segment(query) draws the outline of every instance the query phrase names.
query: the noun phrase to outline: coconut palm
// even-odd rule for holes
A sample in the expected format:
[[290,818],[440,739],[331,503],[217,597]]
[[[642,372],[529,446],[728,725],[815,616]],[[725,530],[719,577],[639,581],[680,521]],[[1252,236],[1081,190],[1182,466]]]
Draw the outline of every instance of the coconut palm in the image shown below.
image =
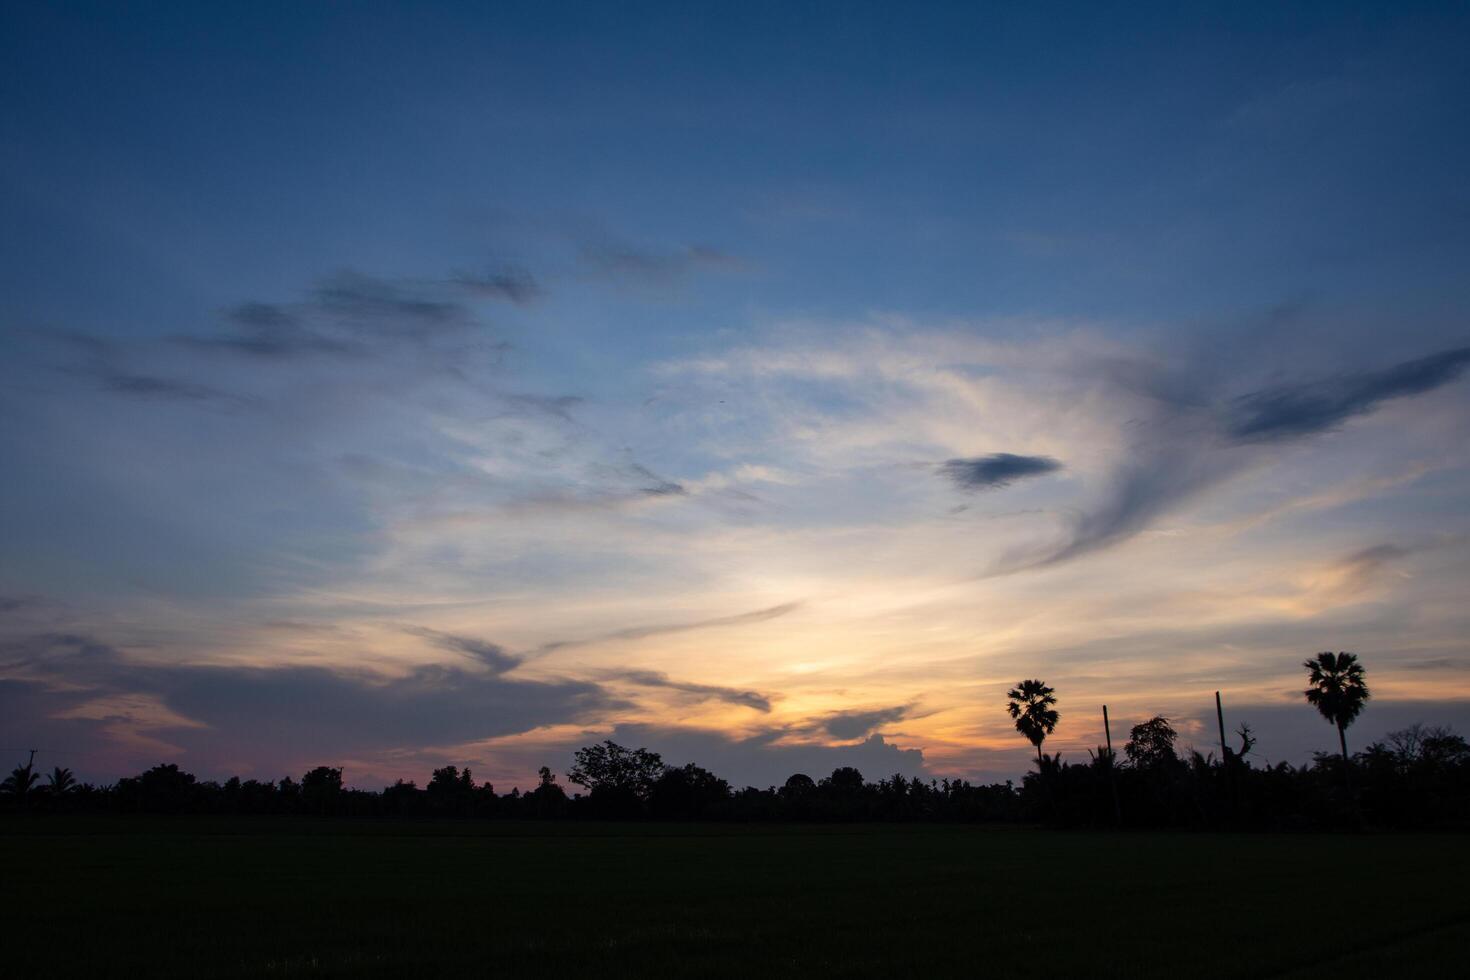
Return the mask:
[[1041,747],[1046,737],[1053,732],[1059,720],[1059,714],[1055,707],[1057,700],[1053,689],[1040,680],[1027,679],[1007,693],[1007,710],[1015,722],[1015,728],[1036,747],[1039,768],[1043,768]]
[[32,763],[28,763],[24,766],[15,767],[10,776],[0,783],[0,793],[17,797],[23,806],[31,790],[40,778],[39,774],[34,772]]
[[1335,725],[1339,735],[1341,752],[1345,767],[1350,765],[1345,739],[1345,730],[1360,713],[1371,695],[1365,681],[1365,670],[1353,653],[1321,652],[1313,659],[1306,660],[1303,665],[1309,674],[1310,687],[1304,692],[1307,701],[1318,709],[1324,718]]
[[50,792],[56,796],[61,796],[71,791],[76,786],[76,780],[70,769],[57,766],[47,775]]

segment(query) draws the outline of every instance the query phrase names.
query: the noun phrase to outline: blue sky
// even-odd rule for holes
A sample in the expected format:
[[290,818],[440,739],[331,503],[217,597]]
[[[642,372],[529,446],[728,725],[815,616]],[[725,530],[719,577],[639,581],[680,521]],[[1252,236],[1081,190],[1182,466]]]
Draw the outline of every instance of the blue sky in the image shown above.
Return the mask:
[[[458,759],[514,783],[584,739],[616,730],[727,760],[736,778],[778,781],[784,768],[839,759],[982,776],[1020,772],[1028,748],[1007,731],[995,691],[1041,671],[1078,707],[1059,744],[1073,753],[1096,741],[1095,702],[1196,720],[1218,686],[1269,719],[1286,710],[1300,659],[1323,648],[1357,649],[1383,684],[1363,729],[1466,718],[1465,575],[1470,135],[1464,5],[637,5],[13,5],[0,15],[0,445],[14,478],[0,482],[4,746],[45,738],[99,777],[167,755],[205,772],[339,762],[367,781]],[[488,722],[365,731],[354,712],[430,718],[538,705]],[[1274,758],[1301,759],[1316,743],[1283,722]],[[445,637],[492,645],[515,663],[490,662]],[[249,746],[252,727],[290,733]]]

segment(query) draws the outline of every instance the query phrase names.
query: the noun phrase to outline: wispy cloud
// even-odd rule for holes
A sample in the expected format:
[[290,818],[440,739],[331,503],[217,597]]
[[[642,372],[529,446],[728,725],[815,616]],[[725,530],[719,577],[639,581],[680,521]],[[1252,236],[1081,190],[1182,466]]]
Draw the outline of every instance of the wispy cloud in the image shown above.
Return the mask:
[[314,301],[323,312],[362,323],[379,324],[385,329],[401,333],[424,333],[442,329],[465,318],[466,312],[460,304],[431,295],[423,288],[369,276],[352,270],[344,270],[322,281],[313,291]]
[[533,656],[572,646],[586,646],[600,643],[631,640],[709,629],[725,628],[769,621],[789,614],[801,608],[803,602],[795,601],[737,614],[691,621],[626,628],[583,639],[554,641],[542,645],[531,651]]
[[206,351],[215,350],[267,359],[283,359],[299,355],[358,355],[364,352],[362,345],[346,339],[326,336],[307,327],[299,315],[275,304],[252,302],[243,304],[227,312],[224,319],[233,332],[223,335],[186,335],[173,338],[174,344]]
[[539,282],[526,270],[514,267],[503,267],[480,273],[459,272],[450,278],[451,283],[477,297],[503,300],[519,305],[529,304],[542,297],[545,291]]
[[740,267],[739,259],[715,249],[698,245],[689,245],[669,252],[641,248],[625,243],[602,242],[582,246],[580,257],[583,264],[598,275],[646,285],[663,285],[675,282],[694,272],[702,270],[734,270]]
[[1456,380],[1470,365],[1470,347],[1447,350],[1380,370],[1300,384],[1275,386],[1245,395],[1228,406],[1225,415],[1225,430],[1231,438],[1245,442],[1293,439],[1332,429],[1353,417],[1369,414],[1385,401],[1425,393]]
[[195,402],[224,401],[241,402],[241,398],[209,386],[154,375],[102,371],[98,379],[105,390],[130,397]]
[[[1011,555],[999,566],[1002,571],[1067,561],[1123,542],[1151,526],[1161,516],[1234,475],[1259,458],[1251,451],[1266,443],[1284,444],[1330,431],[1352,417],[1369,414],[1386,401],[1425,393],[1455,381],[1470,364],[1470,348],[1458,348],[1373,371],[1345,377],[1262,389],[1218,405],[1196,406],[1163,399],[1132,454],[1116,466],[1110,490],[1100,503],[1079,515],[1066,542],[1038,556]],[[1174,390],[1160,385],[1158,391]]]
[[429,640],[442,648],[466,654],[496,673],[505,673],[520,665],[520,659],[507,653],[498,645],[485,640],[416,626],[403,627],[403,631]]
[[621,681],[641,686],[668,689],[692,696],[698,699],[713,699],[750,708],[768,714],[772,708],[771,697],[756,691],[717,685],[704,684],[674,680],[661,671],[643,670],[610,671],[600,676],[604,679]]

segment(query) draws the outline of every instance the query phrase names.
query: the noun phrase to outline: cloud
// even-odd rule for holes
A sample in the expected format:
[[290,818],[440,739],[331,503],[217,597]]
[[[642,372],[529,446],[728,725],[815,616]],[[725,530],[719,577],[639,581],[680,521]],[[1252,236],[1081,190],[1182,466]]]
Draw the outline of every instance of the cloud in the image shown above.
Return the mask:
[[785,616],[803,606],[800,600],[733,615],[692,621],[627,628],[584,639],[555,641],[541,645],[532,653],[540,654],[567,647],[589,645],[606,642],[637,639],[715,628],[721,628],[763,622]]
[[527,274],[507,271],[483,276],[461,275],[446,282],[395,281],[369,276],[353,270],[343,270],[318,282],[303,301],[288,305],[257,301],[245,302],[224,313],[228,334],[183,335],[172,338],[173,345],[194,350],[233,353],[265,361],[311,356],[361,357],[392,341],[424,341],[437,336],[457,333],[475,325],[469,311],[454,297],[454,292],[501,298],[524,304],[540,292]]
[[664,479],[641,465],[634,464],[631,468],[635,475],[647,481],[645,485],[639,487],[637,492],[649,496],[685,496],[688,492],[684,486],[676,482]]
[[300,316],[274,304],[251,302],[236,307],[226,313],[225,320],[236,332],[225,336],[199,336],[189,335],[172,338],[175,344],[200,350],[218,350],[267,359],[282,359],[298,355],[360,355],[365,351],[360,344],[327,336],[309,329],[303,324]]
[[522,408],[552,416],[566,422],[574,422],[570,410],[586,402],[584,398],[572,395],[548,396],[521,394],[502,394],[501,399],[507,404],[515,408]]
[[1419,671],[1470,671],[1470,658],[1461,658],[1443,657],[1417,661],[1398,663],[1398,668],[1402,670]]
[[316,305],[324,312],[361,323],[375,322],[385,324],[394,331],[405,333],[427,332],[440,329],[463,320],[466,313],[459,304],[427,295],[424,290],[365,275],[351,270],[343,270],[318,284],[313,293]]
[[406,632],[429,640],[442,648],[466,654],[481,663],[489,667],[496,673],[503,673],[511,670],[520,665],[520,659],[507,653],[498,645],[481,639],[443,632],[422,627],[409,626],[403,628]]
[[1070,535],[1061,546],[1055,547],[1041,557],[1012,555],[1002,563],[1005,570],[1057,564],[1111,547],[1131,538],[1150,527],[1157,518],[1217,483],[1235,469],[1231,462],[1209,454],[1194,455],[1185,450],[1153,448],[1122,464],[1112,477],[1112,484],[1100,504],[1073,519]]
[[1272,387],[1243,396],[1230,405],[1226,413],[1226,431],[1231,438],[1245,442],[1290,439],[1330,430],[1350,418],[1368,414],[1385,401],[1424,393],[1454,381],[1470,366],[1470,347],[1447,350],[1380,370],[1304,384]]
[[671,252],[660,252],[641,249],[624,243],[585,244],[581,251],[581,262],[596,273],[609,278],[630,280],[653,285],[668,284],[684,277],[695,271],[738,268],[740,263],[735,257],[711,248],[697,245],[690,245]]
[[526,305],[542,297],[545,291],[529,272],[522,269],[506,267],[481,274],[458,272],[450,280],[453,284],[475,296],[508,301],[517,305]]
[[[1267,443],[1279,444],[1304,439],[1330,430],[1349,418],[1369,414],[1385,401],[1425,393],[1456,380],[1470,364],[1470,348],[1457,348],[1378,370],[1339,378],[1264,389],[1220,405],[1170,397],[1179,386],[1163,382],[1148,384],[1147,390],[1155,399],[1155,416],[1143,420],[1132,454],[1115,468],[1109,491],[1097,505],[1077,517],[1066,541],[1046,551],[1008,555],[997,568],[1000,573],[1063,562],[1116,545],[1147,529],[1159,517],[1231,477],[1258,458],[1252,451]],[[1143,391],[1135,377],[1130,386]]]
[[1356,576],[1372,575],[1394,560],[1405,557],[1413,553],[1413,549],[1393,544],[1386,543],[1366,548],[1351,555],[1342,562],[1342,567]]
[[957,488],[966,491],[981,491],[1008,487],[1015,481],[1058,471],[1063,465],[1049,456],[1024,456],[998,452],[984,457],[951,459],[940,465],[940,472],[954,483]]
[[642,686],[668,689],[692,695],[700,699],[711,699],[752,708],[763,713],[769,713],[772,706],[770,697],[755,691],[722,686],[671,680],[665,672],[648,670],[623,670],[600,675],[609,680],[618,680]]
[[110,392],[136,398],[200,402],[224,400],[239,401],[238,397],[208,386],[150,375],[112,372],[108,371],[100,374],[99,379],[104,389]]
[[1363,549],[1334,562],[1317,572],[1309,584],[1305,598],[1322,602],[1345,602],[1357,599],[1367,592],[1377,579],[1396,562],[1413,554],[1417,549],[1386,543]]
[[907,717],[912,710],[912,705],[903,705],[886,708],[837,712],[828,716],[819,722],[821,728],[834,738],[850,740],[868,736],[874,729]]
[[166,732],[184,755],[210,761],[245,757],[266,767],[297,767],[362,755],[461,743],[527,732],[548,725],[582,722],[629,706],[592,682],[561,679],[530,681],[436,665],[420,666],[396,677],[311,666],[262,667],[147,663],[128,658],[112,647],[80,635],[42,635],[7,643],[4,653],[17,658],[0,681],[17,703],[35,706],[20,714],[0,718],[0,735],[8,742],[29,737],[25,720],[34,716],[69,721],[70,738],[94,740],[97,727],[110,724],[114,734]]

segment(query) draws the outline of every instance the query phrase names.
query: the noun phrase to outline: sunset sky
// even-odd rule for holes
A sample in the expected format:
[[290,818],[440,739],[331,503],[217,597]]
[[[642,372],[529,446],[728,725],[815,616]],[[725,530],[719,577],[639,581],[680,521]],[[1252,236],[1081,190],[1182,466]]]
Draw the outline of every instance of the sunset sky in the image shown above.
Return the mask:
[[0,18],[0,751],[105,782],[166,760],[204,776],[278,777],[329,763],[367,789],[453,762],[507,790],[608,736],[760,786],[853,764],[865,774],[1018,778],[1035,759],[1003,710],[1006,688],[1034,676],[1057,688],[1062,721],[1048,747],[1078,761],[1103,740],[1101,704],[1110,705],[1115,742],[1149,715],[1168,715],[1188,744],[1217,752],[1213,694],[1260,735],[1253,761],[1303,763],[1337,736],[1302,699],[1304,658],[1326,649],[1358,652],[1374,694],[1349,747],[1415,721],[1470,726],[1470,11],[1463,3],[1139,5],[10,4]]

